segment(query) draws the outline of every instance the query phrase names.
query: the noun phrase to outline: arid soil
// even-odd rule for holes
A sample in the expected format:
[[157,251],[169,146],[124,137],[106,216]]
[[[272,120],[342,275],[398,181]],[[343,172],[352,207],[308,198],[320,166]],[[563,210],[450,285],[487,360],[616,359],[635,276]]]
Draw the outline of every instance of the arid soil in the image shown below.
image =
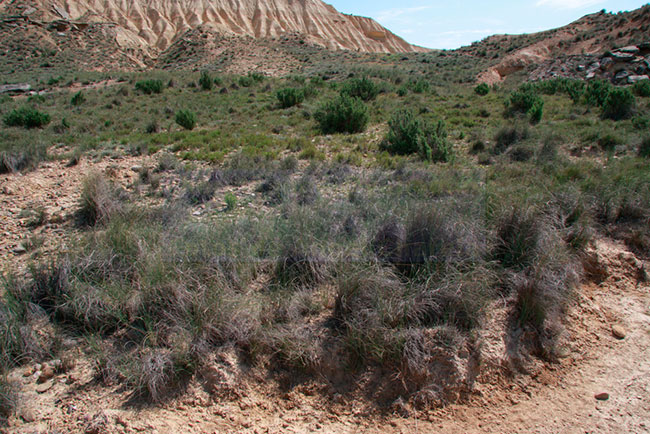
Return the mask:
[[[427,412],[416,412],[405,406],[396,405],[389,411],[377,409],[363,399],[333,394],[316,381],[286,389],[257,372],[248,372],[242,384],[230,388],[216,387],[229,393],[215,393],[209,384],[228,382],[227,376],[211,378],[211,369],[204,370],[202,382],[193,381],[181,396],[156,406],[142,406],[117,384],[103,384],[95,378],[93,365],[81,352],[79,343],[72,340],[64,343],[68,355],[76,356],[77,362],[71,370],[39,382],[46,365],[29,365],[11,372],[10,379],[19,385],[21,397],[17,413],[3,433],[20,433],[287,433],[323,432],[328,433],[593,433],[650,432],[650,287],[647,282],[648,264],[640,261],[620,243],[602,238],[591,247],[589,263],[601,282],[588,281],[580,288],[566,321],[567,338],[558,363],[549,364],[529,360],[524,371],[513,372],[500,364],[507,359],[503,335],[488,336],[486,357],[474,391],[465,401]],[[112,175],[116,182],[128,186],[137,176],[132,166],[147,164],[150,157],[120,157],[96,162],[82,160],[76,167],[64,168],[65,162],[48,162],[30,173],[0,175],[1,268],[23,268],[34,252],[19,253],[15,249],[28,238],[37,235],[43,238],[44,246],[38,250],[38,258],[45,258],[73,244],[76,234],[72,220],[84,174],[92,170],[100,170]],[[40,204],[45,208],[48,218],[45,225],[35,229],[26,228],[23,210]],[[219,363],[236,373],[237,369],[226,358]],[[609,394],[607,400],[595,399],[601,393]]]

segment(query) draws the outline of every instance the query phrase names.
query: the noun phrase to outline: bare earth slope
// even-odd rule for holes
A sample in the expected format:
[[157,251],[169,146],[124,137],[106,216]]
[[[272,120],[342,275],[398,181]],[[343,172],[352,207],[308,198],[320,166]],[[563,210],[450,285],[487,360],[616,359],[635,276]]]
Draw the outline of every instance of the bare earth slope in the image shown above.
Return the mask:
[[50,22],[57,20],[90,23],[110,23],[115,26],[116,40],[121,49],[146,49],[153,55],[169,47],[174,39],[189,30],[204,26],[214,29],[225,35],[247,36],[257,38],[277,37],[287,33],[299,33],[305,36],[306,41],[332,49],[343,49],[367,52],[408,52],[425,50],[413,46],[384,28],[373,19],[341,14],[331,6],[319,0],[151,0],[147,1],[103,0],[28,0],[15,2],[5,2],[5,14],[26,14],[32,19]]

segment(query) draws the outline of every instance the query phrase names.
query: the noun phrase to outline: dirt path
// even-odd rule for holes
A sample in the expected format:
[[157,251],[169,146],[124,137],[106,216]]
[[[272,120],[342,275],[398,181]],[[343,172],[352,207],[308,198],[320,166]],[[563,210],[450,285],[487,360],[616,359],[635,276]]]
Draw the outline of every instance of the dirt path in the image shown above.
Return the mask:
[[[647,433],[650,429],[650,286],[639,278],[649,266],[638,261],[622,244],[601,240],[596,243],[593,256],[607,278],[602,284],[590,283],[581,288],[576,305],[569,313],[567,331],[570,337],[565,356],[560,362],[508,378],[484,375],[469,401],[438,410],[405,417],[395,414],[379,415],[365,403],[323,393],[318,383],[303,385],[288,392],[279,390],[262,376],[251,378],[250,383],[235,392],[237,399],[214,399],[198,384],[193,383],[182,397],[158,407],[138,409],[128,405],[129,395],[117,385],[105,386],[94,380],[92,363],[81,356],[74,369],[43,384],[37,384],[39,365],[15,370],[9,377],[21,388],[21,406],[7,429],[7,433],[174,433],[383,433]],[[126,184],[136,176],[130,167],[143,162],[141,158],[121,158],[93,164],[84,161],[72,168],[64,168],[63,163],[52,162],[25,176],[5,175],[0,176],[1,265],[21,265],[30,254],[18,255],[12,251],[28,231],[19,212],[37,202],[45,206],[49,216],[62,216],[39,229],[41,234],[60,238],[50,243],[70,241],[69,215],[74,209],[83,176],[90,170],[102,170],[117,173]],[[625,329],[625,339],[616,339],[611,331],[614,324]],[[609,394],[609,400],[599,402],[594,396],[602,391]]]

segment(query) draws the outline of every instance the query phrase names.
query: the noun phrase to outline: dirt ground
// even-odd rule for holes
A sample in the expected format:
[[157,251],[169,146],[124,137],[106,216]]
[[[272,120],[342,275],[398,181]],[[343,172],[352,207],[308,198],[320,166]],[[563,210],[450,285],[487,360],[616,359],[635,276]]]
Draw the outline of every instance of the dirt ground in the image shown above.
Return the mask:
[[[17,413],[0,433],[256,433],[505,433],[650,433],[650,287],[643,276],[649,265],[638,260],[619,242],[599,239],[590,253],[604,280],[600,283],[585,283],[578,292],[577,301],[569,313],[566,326],[569,338],[562,358],[558,363],[536,367],[510,376],[485,373],[481,375],[471,396],[465,401],[427,412],[379,412],[361,400],[322,393],[318,384],[304,384],[287,392],[256,374],[230,396],[218,398],[209,394],[197,383],[190,383],[187,392],[178,398],[155,407],[133,406],[128,393],[117,384],[108,386],[95,381],[92,364],[80,355],[74,368],[39,384],[40,365],[23,367],[12,372],[9,378],[19,386],[21,397]],[[47,162],[35,171],[20,175],[0,175],[0,267],[23,267],[34,253],[28,252],[17,253],[16,248],[35,232],[45,240],[38,257],[44,257],[74,242],[75,231],[69,219],[75,208],[83,175],[91,170],[109,170],[120,183],[131,183],[137,175],[132,167],[148,163],[145,157],[124,157],[95,163],[83,161],[77,166],[64,169],[62,162]],[[41,203],[49,216],[47,225],[35,230],[26,228],[23,210]],[[607,400],[595,399],[601,393],[609,394]],[[496,354],[492,361],[496,363],[506,356]],[[75,348],[76,342],[67,342],[68,347]]]

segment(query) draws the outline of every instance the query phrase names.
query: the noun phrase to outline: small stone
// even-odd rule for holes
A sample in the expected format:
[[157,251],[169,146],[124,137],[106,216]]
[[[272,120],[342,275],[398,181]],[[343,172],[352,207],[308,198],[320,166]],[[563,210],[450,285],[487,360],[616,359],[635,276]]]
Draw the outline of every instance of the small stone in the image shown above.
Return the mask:
[[611,330],[614,337],[620,340],[625,339],[626,335],[626,331],[621,325],[617,324],[616,324],[612,326]]
[[139,172],[142,171],[143,167],[139,165],[135,165],[131,167],[131,170],[135,172]]
[[23,244],[18,244],[13,250],[14,253],[19,255],[27,253],[27,249],[25,248]]
[[604,401],[609,399],[609,394],[606,392],[602,392],[595,395],[595,399],[600,401]]
[[32,366],[25,368],[25,370],[23,372],[23,377],[29,377],[34,374],[35,370],[34,367],[30,367]]
[[51,389],[53,387],[53,383],[52,381],[37,385],[36,390],[37,393],[44,393]]
[[53,370],[52,366],[45,364],[47,365],[44,365],[42,370],[38,378],[37,383],[40,384],[44,383],[54,377],[55,373],[54,368]]
[[37,417],[36,418],[36,414],[29,408],[25,408],[20,411],[20,417],[27,423],[31,423],[35,421]]

